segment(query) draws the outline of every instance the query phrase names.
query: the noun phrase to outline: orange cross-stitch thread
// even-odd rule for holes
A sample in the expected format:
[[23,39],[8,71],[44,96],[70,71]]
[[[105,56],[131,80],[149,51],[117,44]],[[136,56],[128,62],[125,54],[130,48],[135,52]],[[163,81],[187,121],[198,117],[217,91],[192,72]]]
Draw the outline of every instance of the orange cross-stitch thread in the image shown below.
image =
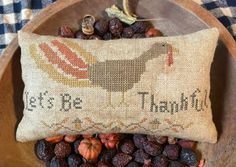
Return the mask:
[[84,70],[80,70],[76,68],[75,68],[69,64],[68,64],[57,55],[46,43],[43,43],[39,45],[40,49],[45,53],[45,55],[52,64],[54,64],[59,65],[57,66],[67,74],[69,74],[77,78],[78,79],[87,79],[88,77],[88,72]]
[[85,62],[80,58],[65,45],[57,40],[53,40],[52,43],[52,44],[56,46],[61,53],[66,57],[71,64],[76,66],[80,68],[87,68],[88,66],[89,65],[85,64]]

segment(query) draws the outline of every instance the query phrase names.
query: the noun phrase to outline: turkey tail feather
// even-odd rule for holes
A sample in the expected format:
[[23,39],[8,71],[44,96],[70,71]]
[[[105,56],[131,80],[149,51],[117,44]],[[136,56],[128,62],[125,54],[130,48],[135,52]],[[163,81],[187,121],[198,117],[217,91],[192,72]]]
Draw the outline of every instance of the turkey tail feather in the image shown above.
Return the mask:
[[88,74],[87,70],[81,70],[77,68],[75,68],[69,64],[67,63],[58,56],[56,52],[55,52],[50,48],[48,44],[44,43],[40,44],[39,45],[40,49],[43,51],[49,62],[58,66],[61,70],[67,74],[71,75],[77,78],[78,79],[86,79],[88,78]]
[[84,60],[80,58],[75,54],[77,53],[72,52],[66,45],[57,40],[53,40],[52,43],[53,45],[57,47],[60,52],[66,57],[71,64],[80,68],[86,68],[89,66],[83,61]]

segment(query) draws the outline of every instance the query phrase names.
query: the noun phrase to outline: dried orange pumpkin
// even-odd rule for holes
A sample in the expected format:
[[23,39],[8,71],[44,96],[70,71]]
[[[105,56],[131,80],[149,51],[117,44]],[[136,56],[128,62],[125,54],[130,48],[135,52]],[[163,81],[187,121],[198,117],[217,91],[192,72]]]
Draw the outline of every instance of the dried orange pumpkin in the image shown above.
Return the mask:
[[99,134],[99,136],[101,140],[101,141],[105,146],[107,149],[114,149],[118,143],[119,142],[119,138],[120,138],[119,134],[111,133],[109,134]]
[[59,136],[54,136],[45,138],[45,140],[52,143],[56,143],[62,141],[64,137],[65,136],[61,135]]
[[95,138],[86,138],[82,140],[79,145],[78,150],[81,155],[87,160],[96,160],[98,157],[102,149],[102,145],[99,139]]

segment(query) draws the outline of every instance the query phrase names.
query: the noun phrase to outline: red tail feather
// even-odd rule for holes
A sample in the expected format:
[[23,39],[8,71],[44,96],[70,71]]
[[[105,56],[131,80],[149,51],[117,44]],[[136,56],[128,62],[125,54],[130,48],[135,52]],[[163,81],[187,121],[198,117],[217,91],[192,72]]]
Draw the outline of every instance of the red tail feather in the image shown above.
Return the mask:
[[65,45],[57,40],[53,40],[52,43],[52,44],[56,46],[61,53],[64,54],[64,55],[72,65],[76,66],[80,68],[87,68],[88,66],[87,64],[73,52]]
[[85,70],[79,70],[78,68],[74,68],[74,67],[67,63],[63,60],[50,48],[48,44],[44,43],[43,43],[39,45],[40,49],[45,53],[45,55],[48,59],[50,63],[55,64],[63,71],[67,74],[71,75],[77,78],[78,79],[87,79],[88,77],[88,72]]

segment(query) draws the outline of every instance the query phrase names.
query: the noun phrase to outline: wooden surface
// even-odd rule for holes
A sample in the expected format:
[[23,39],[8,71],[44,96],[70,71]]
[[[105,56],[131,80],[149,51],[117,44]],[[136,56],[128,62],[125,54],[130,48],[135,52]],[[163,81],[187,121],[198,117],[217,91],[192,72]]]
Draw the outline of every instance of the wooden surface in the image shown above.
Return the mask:
[[[189,0],[172,0],[168,1],[158,0],[136,0],[137,4],[136,13],[142,17],[149,18],[157,17],[161,20],[154,22],[155,26],[162,30],[165,34],[169,36],[189,33],[209,27],[215,26],[219,28],[221,35],[221,40],[218,45],[211,71],[211,84],[212,88],[211,93],[212,106],[214,118],[219,134],[219,142],[215,144],[200,143],[197,148],[202,152],[202,156],[207,159],[206,164],[207,167],[236,167],[236,126],[235,122],[236,118],[236,104],[235,106],[236,96],[236,66],[232,59],[236,57],[236,44],[233,39],[222,25],[211,15],[206,11]],[[20,50],[17,43],[17,39],[15,39],[6,50],[4,54],[0,59],[0,79],[3,74],[0,84],[0,126],[2,129],[0,132],[0,166],[9,167],[31,167],[29,166],[40,167],[44,164],[37,160],[33,152],[33,143],[19,143],[15,141],[15,129],[22,116],[23,104],[22,100],[23,84],[21,79],[20,56]],[[23,29],[41,34],[49,34],[56,35],[57,29],[60,25],[69,25],[76,29],[78,28],[78,22],[84,15],[89,13],[98,17],[102,15],[105,8],[116,2],[115,0],[69,0],[58,2],[45,9]]]

